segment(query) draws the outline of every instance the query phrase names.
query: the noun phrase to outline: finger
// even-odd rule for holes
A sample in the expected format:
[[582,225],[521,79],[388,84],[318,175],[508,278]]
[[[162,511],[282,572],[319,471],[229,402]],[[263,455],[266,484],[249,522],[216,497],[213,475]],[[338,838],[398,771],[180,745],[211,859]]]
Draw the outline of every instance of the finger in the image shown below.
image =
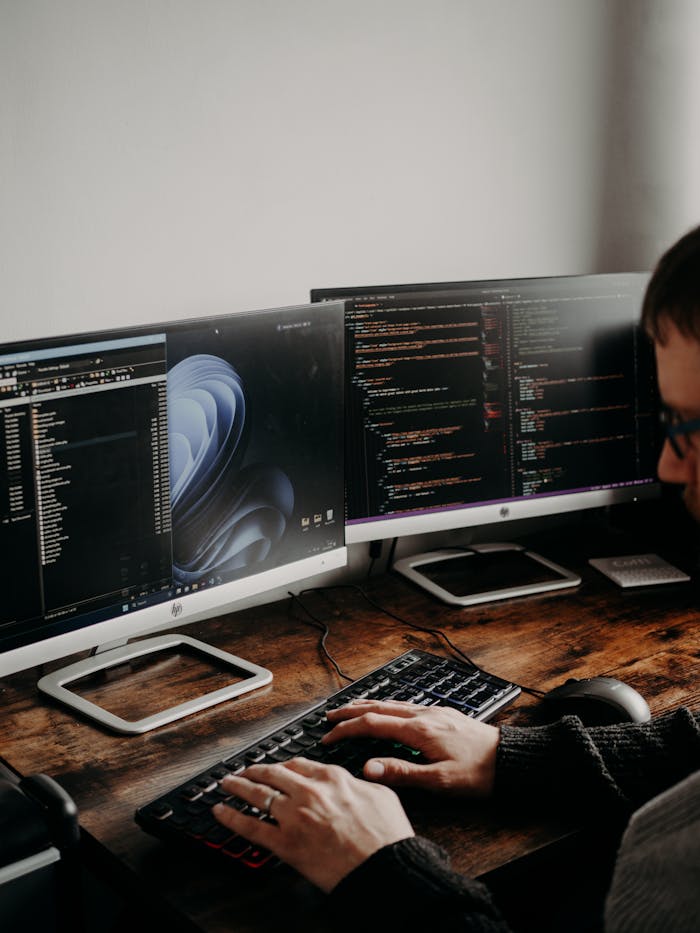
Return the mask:
[[[245,778],[252,782],[263,784],[276,789],[287,795],[291,795],[302,786],[303,782],[295,771],[287,767],[289,762],[270,764],[252,764],[240,776]],[[223,783],[232,776],[225,778]]]
[[288,760],[284,763],[284,767],[298,775],[297,780],[302,781],[304,786],[308,786],[309,781],[305,779],[319,780],[326,780],[339,775],[349,775],[349,772],[337,765],[318,762],[304,757],[299,757]]
[[309,778],[316,780],[326,778],[335,772],[344,771],[338,766],[319,762],[300,756],[277,764],[269,765],[257,764],[249,766],[243,774],[249,776],[254,780],[263,780],[277,787],[285,793],[291,796],[295,790],[300,790],[309,786]]
[[223,803],[218,803],[211,809],[216,820],[232,832],[241,836],[253,844],[271,850],[275,844],[276,836],[278,832],[277,826],[271,822],[262,820],[257,816],[244,813]]
[[354,737],[367,736],[378,738],[393,739],[411,745],[414,740],[419,739],[423,733],[418,730],[416,717],[404,718],[392,714],[388,715],[378,712],[371,711],[362,714],[356,718],[352,718],[339,722],[321,738],[323,744]]
[[268,812],[272,802],[271,797],[275,799],[282,794],[281,790],[266,783],[252,780],[243,775],[230,775],[222,780],[221,785],[224,791],[244,801],[263,813]]
[[298,797],[300,793],[308,789],[313,780],[327,780],[334,772],[343,771],[338,766],[322,764],[305,758],[294,758],[286,762],[267,765],[259,764],[252,765],[241,775],[228,775],[221,781],[224,790],[241,798],[259,808],[264,808],[271,789],[279,790],[286,798]]
[[374,712],[401,717],[412,717],[418,715],[423,708],[409,702],[390,700],[381,701],[373,700],[354,700],[343,706],[328,710],[326,715],[329,721],[338,721],[355,718],[368,712]]
[[443,784],[437,767],[423,764],[415,764],[405,760],[390,758],[373,758],[366,762],[363,769],[364,776],[369,780],[393,787],[407,786],[434,791]]

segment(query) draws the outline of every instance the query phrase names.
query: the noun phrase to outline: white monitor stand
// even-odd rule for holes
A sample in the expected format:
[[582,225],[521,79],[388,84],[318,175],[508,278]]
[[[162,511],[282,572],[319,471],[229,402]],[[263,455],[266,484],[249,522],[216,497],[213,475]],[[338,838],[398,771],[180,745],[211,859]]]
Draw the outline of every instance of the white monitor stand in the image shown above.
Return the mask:
[[[130,735],[142,733],[270,683],[273,675],[269,670],[183,634],[169,633],[104,651],[44,676],[38,681],[38,688],[46,694],[84,715],[117,732]],[[186,702],[172,706],[137,720],[127,720],[93,703],[70,689],[67,685],[113,667],[125,664],[142,656],[161,651],[180,649],[200,654],[236,671],[237,678],[225,687],[198,696]]]
[[433,595],[447,603],[460,606],[468,606],[491,601],[576,586],[581,582],[581,577],[516,543],[483,543],[461,548],[437,550],[400,559],[393,564],[394,569]]

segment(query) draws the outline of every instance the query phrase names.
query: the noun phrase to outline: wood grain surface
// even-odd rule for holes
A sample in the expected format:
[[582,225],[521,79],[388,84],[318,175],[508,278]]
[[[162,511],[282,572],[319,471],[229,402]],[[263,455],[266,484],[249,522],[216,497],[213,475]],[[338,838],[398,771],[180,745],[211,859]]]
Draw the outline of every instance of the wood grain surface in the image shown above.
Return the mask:
[[[167,848],[134,824],[136,808],[275,728],[345,685],[319,649],[319,636],[303,607],[292,599],[184,627],[182,631],[270,668],[275,676],[270,686],[138,737],[113,735],[44,698],[36,691],[37,670],[6,678],[0,685],[2,708],[2,758],[21,774],[43,772],[52,776],[76,799],[85,836],[85,856],[124,893],[140,897],[175,928],[224,933],[290,930],[289,911],[304,917],[304,930],[326,930],[323,898],[287,868],[261,874],[238,869],[227,860],[207,859]],[[629,553],[629,542],[613,541],[606,552],[572,542],[540,552],[580,572],[583,581],[577,589],[492,603],[465,609],[445,606],[396,575],[384,573],[355,585],[304,594],[304,606],[330,627],[327,646],[343,671],[356,678],[412,647],[449,655],[445,640],[423,628],[439,629],[484,669],[528,687],[545,691],[572,676],[611,675],[630,683],[646,697],[654,715],[685,705],[700,707],[700,616],[696,573],[693,583],[625,592],[589,566],[580,554]],[[498,812],[493,805],[415,796],[405,802],[417,830],[447,848],[457,869],[480,876],[538,853],[578,829],[574,824],[543,819],[539,814]],[[171,656],[143,671],[123,672],[108,685],[114,702],[156,708],[167,691],[169,703],[184,699],[197,683]],[[541,720],[539,699],[525,693],[495,720],[524,726]],[[683,567],[695,572],[694,557]]]

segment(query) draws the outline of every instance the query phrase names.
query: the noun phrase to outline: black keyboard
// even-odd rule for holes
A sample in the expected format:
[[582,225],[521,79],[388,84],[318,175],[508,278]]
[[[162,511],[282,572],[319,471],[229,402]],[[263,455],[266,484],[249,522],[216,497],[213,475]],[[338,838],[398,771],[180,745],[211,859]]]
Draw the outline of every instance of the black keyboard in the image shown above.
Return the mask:
[[269,851],[253,846],[221,825],[211,814],[211,806],[224,800],[240,809],[256,812],[253,808],[223,791],[220,785],[225,775],[239,773],[252,763],[274,763],[300,756],[343,766],[356,776],[360,776],[364,763],[371,757],[402,757],[418,761],[422,758],[417,751],[397,743],[379,739],[352,739],[326,746],[319,741],[331,727],[325,714],[328,709],[339,707],[354,699],[366,698],[403,700],[423,705],[443,705],[453,707],[476,719],[487,720],[520,694],[520,687],[466,663],[418,650],[410,650],[327,698],[294,719],[174,788],[136,811],[135,821],[146,831],[167,842],[175,841],[226,856],[249,868],[259,868],[279,863]]

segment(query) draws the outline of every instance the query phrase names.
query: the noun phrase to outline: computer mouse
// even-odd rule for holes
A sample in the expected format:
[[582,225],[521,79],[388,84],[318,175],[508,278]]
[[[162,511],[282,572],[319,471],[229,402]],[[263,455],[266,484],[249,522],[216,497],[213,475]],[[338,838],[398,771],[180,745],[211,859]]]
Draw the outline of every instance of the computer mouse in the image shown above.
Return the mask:
[[651,718],[651,712],[645,699],[631,686],[615,678],[604,676],[595,676],[590,678],[578,679],[572,678],[545,693],[542,699],[545,708],[551,717],[558,718],[564,715],[577,715],[585,725],[606,725],[623,722],[645,722]]

